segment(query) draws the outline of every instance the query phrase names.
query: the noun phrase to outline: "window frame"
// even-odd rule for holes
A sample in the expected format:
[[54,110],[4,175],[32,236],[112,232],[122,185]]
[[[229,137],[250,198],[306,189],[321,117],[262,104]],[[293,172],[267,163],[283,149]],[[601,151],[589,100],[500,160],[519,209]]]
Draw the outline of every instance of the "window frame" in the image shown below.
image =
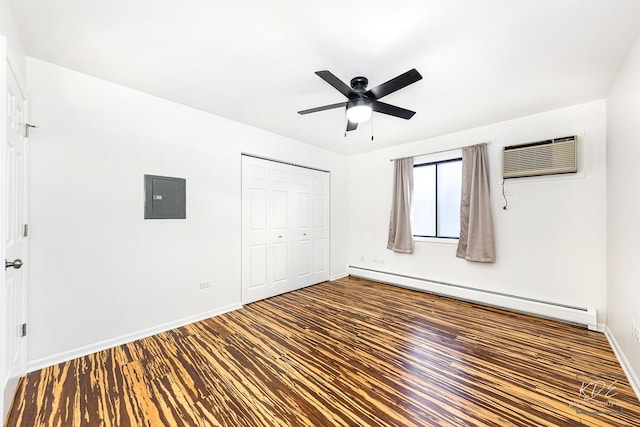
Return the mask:
[[[444,236],[439,236],[438,233],[439,216],[438,205],[438,165],[441,164],[456,162],[462,162],[462,158],[461,155],[456,157],[441,159],[443,160],[422,161],[414,164],[413,168],[435,165],[435,176],[434,188],[435,196],[435,231],[436,235],[433,236],[427,235],[412,234],[414,239],[428,241],[442,241],[449,242],[458,241],[460,237]],[[415,184],[414,185],[414,191],[416,191]],[[412,216],[414,214],[412,206]]]

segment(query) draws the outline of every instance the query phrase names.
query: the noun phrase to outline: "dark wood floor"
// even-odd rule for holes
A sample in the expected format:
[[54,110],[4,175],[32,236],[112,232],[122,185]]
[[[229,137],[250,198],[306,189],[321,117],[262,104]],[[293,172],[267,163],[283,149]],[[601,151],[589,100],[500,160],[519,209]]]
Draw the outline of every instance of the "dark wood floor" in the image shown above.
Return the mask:
[[348,277],[251,304],[242,309],[29,374],[22,380],[8,420],[7,426],[451,426],[640,426],[640,406],[603,334],[548,321]]

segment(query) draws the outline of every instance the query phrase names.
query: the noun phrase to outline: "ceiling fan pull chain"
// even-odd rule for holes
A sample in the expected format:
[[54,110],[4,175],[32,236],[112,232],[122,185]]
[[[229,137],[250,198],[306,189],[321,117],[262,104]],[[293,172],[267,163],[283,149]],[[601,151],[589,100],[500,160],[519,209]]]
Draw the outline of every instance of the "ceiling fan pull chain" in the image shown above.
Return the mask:
[[[349,120],[346,109],[345,110],[344,115],[345,121],[346,123],[345,128],[348,127],[348,122]],[[347,138],[347,130],[345,130],[344,135],[345,138]]]
[[374,116],[372,113],[371,120],[371,141],[374,141],[374,135],[373,135],[374,133],[373,128]]

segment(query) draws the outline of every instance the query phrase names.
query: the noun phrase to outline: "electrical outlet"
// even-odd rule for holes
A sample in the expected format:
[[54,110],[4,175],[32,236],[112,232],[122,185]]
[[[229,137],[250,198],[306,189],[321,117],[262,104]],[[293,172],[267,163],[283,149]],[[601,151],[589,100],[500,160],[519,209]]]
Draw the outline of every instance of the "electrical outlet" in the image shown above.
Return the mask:
[[212,285],[212,281],[210,280],[206,281],[201,281],[199,285],[200,289],[210,288]]
[[638,325],[635,320],[636,319],[632,319],[632,333],[635,340],[640,343],[640,329]]

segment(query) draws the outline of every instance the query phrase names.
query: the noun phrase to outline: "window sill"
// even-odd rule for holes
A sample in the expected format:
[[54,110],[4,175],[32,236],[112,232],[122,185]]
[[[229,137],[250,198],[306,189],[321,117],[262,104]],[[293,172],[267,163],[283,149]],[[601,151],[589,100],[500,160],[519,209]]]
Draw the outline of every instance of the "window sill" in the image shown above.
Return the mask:
[[438,243],[443,244],[458,245],[459,239],[457,238],[448,238],[426,237],[414,237],[414,242],[419,242]]

